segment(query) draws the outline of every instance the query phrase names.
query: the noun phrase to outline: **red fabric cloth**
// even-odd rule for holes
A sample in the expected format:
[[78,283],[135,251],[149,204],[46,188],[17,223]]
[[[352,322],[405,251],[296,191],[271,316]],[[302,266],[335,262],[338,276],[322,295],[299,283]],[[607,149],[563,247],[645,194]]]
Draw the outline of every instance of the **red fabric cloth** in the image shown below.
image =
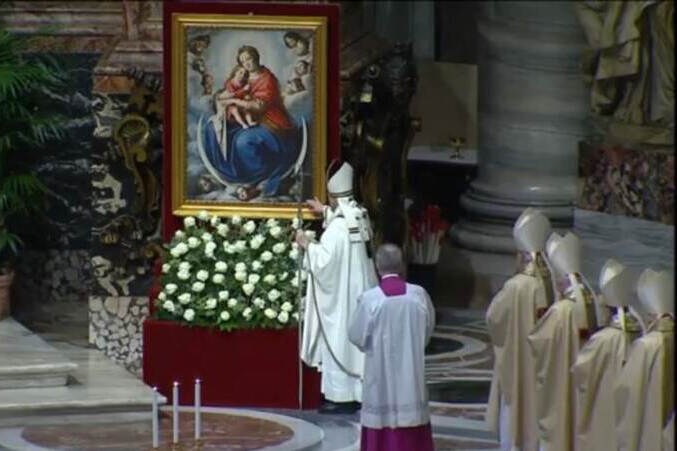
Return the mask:
[[413,427],[375,429],[362,426],[361,433],[361,451],[434,451],[434,446],[431,425],[428,423],[424,425]]
[[381,279],[379,286],[386,296],[392,296],[401,295],[406,293],[406,282],[398,276],[390,276]]
[[[179,382],[179,401],[182,406],[194,404],[194,382],[197,377],[202,380],[202,404],[208,406],[298,408],[298,335],[297,328],[240,330],[226,332],[198,327],[188,327],[175,322],[155,320],[146,320],[143,325],[143,379],[146,384],[158,387],[159,392],[172,402],[172,386],[174,381]],[[320,405],[320,377],[318,372],[304,365],[303,374],[303,408],[314,409]]]

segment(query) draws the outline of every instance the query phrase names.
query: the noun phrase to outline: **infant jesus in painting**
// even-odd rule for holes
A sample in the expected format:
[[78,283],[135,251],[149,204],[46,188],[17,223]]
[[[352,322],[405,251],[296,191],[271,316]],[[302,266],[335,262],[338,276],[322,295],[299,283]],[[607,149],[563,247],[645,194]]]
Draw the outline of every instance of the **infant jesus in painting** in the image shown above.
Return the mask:
[[[249,73],[244,67],[238,64],[233,68],[229,77],[225,83],[225,90],[216,98],[221,101],[234,98],[248,100],[251,98],[249,94],[250,88],[248,81]],[[231,104],[226,107],[226,119],[233,119],[239,123],[244,129],[257,124],[250,112],[245,111],[244,115],[236,105]]]

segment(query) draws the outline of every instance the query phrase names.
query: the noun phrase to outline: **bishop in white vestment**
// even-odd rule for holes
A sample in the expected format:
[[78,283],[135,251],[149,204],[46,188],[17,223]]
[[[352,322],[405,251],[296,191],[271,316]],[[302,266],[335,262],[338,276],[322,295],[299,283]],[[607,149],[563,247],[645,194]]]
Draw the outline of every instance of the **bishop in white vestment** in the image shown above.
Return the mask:
[[534,365],[527,339],[537,320],[553,302],[554,291],[550,272],[544,254],[545,241],[550,231],[550,221],[539,211],[528,207],[516,221],[512,231],[521,262],[519,272],[508,280],[494,297],[487,311],[486,319],[495,355],[495,361],[486,419],[490,429],[499,435],[502,451],[536,451],[538,447],[538,430],[537,421]]
[[599,285],[604,303],[611,309],[616,310],[609,325],[595,333],[579,352],[572,370],[577,399],[576,412],[576,426],[575,449],[579,451],[618,450],[616,435],[609,432],[614,430],[617,411],[614,399],[614,388],[621,370],[627,359],[632,341],[641,335],[640,323],[637,318],[628,308],[633,296],[632,282],[633,277],[623,265],[611,259],[606,262],[601,271],[599,279]]
[[620,374],[615,390],[616,412],[616,432],[619,451],[664,451],[670,449],[664,433],[674,409],[674,275],[668,271],[658,272],[648,269],[642,273],[637,284],[638,297],[643,306],[653,317],[645,334],[634,342],[627,361]]
[[311,205],[324,213],[325,229],[318,242],[309,242],[303,233],[297,234],[297,241],[305,250],[305,265],[310,274],[307,286],[301,354],[302,361],[321,370],[321,390],[326,400],[335,403],[360,402],[362,398],[363,353],[349,341],[347,337],[349,322],[357,306],[357,299],[363,292],[378,284],[372,260],[368,257],[367,244],[371,237],[371,232],[366,211],[358,205],[352,197],[353,170],[345,163],[328,182],[328,191],[333,208]]
[[531,346],[535,367],[538,424],[539,428],[539,449],[545,451],[570,451],[574,450],[575,398],[570,370],[576,359],[579,349],[596,328],[595,297],[590,289],[583,281],[580,271],[580,243],[577,237],[569,232],[563,238],[553,232],[546,245],[547,255],[554,268],[561,287],[562,298],[553,304],[539,321],[527,339]]
[[425,361],[424,350],[433,332],[435,321],[435,312],[427,292],[420,286],[406,283],[401,278],[403,268],[402,253],[395,244],[383,244],[376,253],[376,263],[381,279],[380,285],[367,291],[361,296],[349,330],[350,341],[365,352],[364,387],[361,415],[362,432],[361,437],[361,451],[433,451],[433,443],[428,406],[428,391],[426,386],[424,365]]

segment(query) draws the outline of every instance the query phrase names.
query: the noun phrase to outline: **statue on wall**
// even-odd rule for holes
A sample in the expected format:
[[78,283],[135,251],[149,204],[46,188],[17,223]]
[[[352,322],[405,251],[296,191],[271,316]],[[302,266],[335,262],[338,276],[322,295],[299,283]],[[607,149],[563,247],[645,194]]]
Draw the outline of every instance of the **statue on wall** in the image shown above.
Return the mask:
[[411,43],[405,44],[397,43],[393,49],[363,69],[357,80],[357,86],[351,97],[343,100],[342,123],[342,154],[356,170],[357,197],[368,209],[374,225],[375,238],[373,243],[391,242],[402,246],[406,243],[407,219],[404,203],[406,191],[406,175],[407,153],[414,134],[421,124],[409,115],[409,105],[416,88],[417,78]]
[[[674,130],[674,2],[667,0],[630,1],[603,1],[583,0],[575,3],[576,13],[585,32],[589,47],[583,58],[583,68],[586,80],[591,84],[591,105],[593,113],[631,131],[627,137],[643,141],[651,141],[650,132],[642,131],[643,127]],[[674,140],[671,132],[653,138],[653,144],[671,144]]]

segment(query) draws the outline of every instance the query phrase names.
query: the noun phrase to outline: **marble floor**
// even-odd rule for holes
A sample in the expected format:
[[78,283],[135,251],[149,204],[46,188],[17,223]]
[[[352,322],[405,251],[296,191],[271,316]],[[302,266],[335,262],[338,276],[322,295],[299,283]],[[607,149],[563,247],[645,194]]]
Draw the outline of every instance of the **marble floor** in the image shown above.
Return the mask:
[[[483,321],[483,312],[443,309],[438,312],[438,324],[426,355],[426,372],[430,393],[431,422],[437,450],[495,450],[499,445],[483,421],[493,362]],[[240,409],[203,407],[203,438],[197,447],[193,437],[194,423],[191,407],[182,407],[180,415],[181,449],[224,450],[285,450],[340,451],[359,450],[359,415],[326,415],[311,411],[284,409]],[[64,411],[57,415],[48,413],[25,416],[17,421],[0,421],[0,451],[126,451],[151,449],[151,429],[150,412],[99,412],[95,409],[85,415]],[[97,387],[112,383],[115,388],[110,394],[126,399],[138,393],[140,382],[128,373],[101,374],[100,353],[78,341],[72,341],[56,335],[43,335],[49,344],[56,347],[67,358],[77,363],[85,391],[92,384],[92,398],[100,397]],[[164,406],[161,410],[161,449],[178,449],[171,447],[171,409]],[[129,385],[130,391],[125,394],[125,385]],[[91,367],[87,362],[96,362]]]

